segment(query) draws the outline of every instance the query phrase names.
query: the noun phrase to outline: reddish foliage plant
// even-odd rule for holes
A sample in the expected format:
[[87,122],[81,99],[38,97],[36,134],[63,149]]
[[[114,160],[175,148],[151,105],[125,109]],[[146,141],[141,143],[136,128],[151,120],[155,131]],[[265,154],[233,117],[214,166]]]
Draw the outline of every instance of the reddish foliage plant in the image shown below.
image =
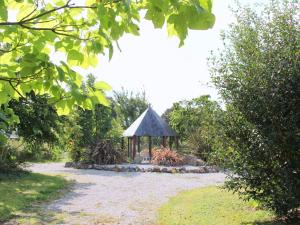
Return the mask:
[[183,160],[181,156],[175,151],[173,151],[167,148],[159,148],[161,149],[156,149],[153,153],[152,159],[152,163],[157,165],[174,166],[182,165],[183,164]]

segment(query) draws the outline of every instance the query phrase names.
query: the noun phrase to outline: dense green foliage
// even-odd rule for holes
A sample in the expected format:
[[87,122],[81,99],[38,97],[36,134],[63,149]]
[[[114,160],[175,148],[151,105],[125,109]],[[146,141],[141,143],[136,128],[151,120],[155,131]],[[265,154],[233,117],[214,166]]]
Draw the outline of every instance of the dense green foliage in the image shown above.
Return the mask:
[[20,138],[20,146],[18,150],[19,152],[19,157],[25,160],[39,160],[44,159],[49,160],[54,159],[58,159],[61,151],[59,151],[60,147],[59,138],[62,134],[62,121],[58,115],[55,108],[47,102],[50,96],[42,95],[36,95],[32,91],[25,96],[20,98],[19,101],[13,100],[9,102],[9,106],[19,118],[20,122],[15,126],[11,126],[10,130],[17,130],[17,134]]
[[[81,88],[83,77],[74,70],[74,66],[85,68],[98,65],[98,54],[108,54],[112,58],[114,46],[118,46],[118,41],[126,32],[135,35],[139,34],[140,11],[146,12],[145,19],[152,21],[155,28],[161,28],[166,23],[169,35],[174,35],[178,36],[182,45],[190,29],[202,30],[210,28],[214,25],[215,18],[211,11],[212,7],[212,0],[174,1],[165,0],[159,1],[155,0],[137,1],[86,0],[81,5],[76,1],[69,0],[65,1],[61,0],[44,1],[40,0],[1,0],[0,5],[0,60],[1,64],[0,79],[0,102],[2,106],[0,112],[0,121],[1,137],[4,137],[3,132],[10,123],[19,121],[6,104],[13,99],[18,99],[33,90],[37,95],[49,94],[48,102],[56,108],[59,115],[67,115],[76,105],[89,110],[99,103],[107,106],[108,102],[103,94],[103,90],[107,90],[108,86],[105,82],[95,82],[95,88]],[[57,63],[53,58],[63,59]]]
[[[113,98],[110,98],[111,106],[109,107],[100,104],[96,105],[93,111],[79,108],[71,113],[71,115],[65,117],[66,119],[64,126],[69,135],[65,138],[72,160],[76,161],[91,161],[90,153],[94,151],[106,155],[102,152],[109,151],[102,146],[107,146],[118,155],[123,155],[124,152],[120,152],[122,143],[122,134],[127,123],[130,123],[136,119],[140,114],[138,114],[147,108],[147,101],[144,93],[138,93],[134,94],[123,89],[119,92],[114,92]],[[94,79],[92,75],[89,75],[88,79],[84,85],[94,88]],[[110,145],[113,140],[114,146]],[[102,161],[107,160],[103,158]]]
[[159,210],[158,225],[172,225],[176,224],[185,225],[203,225],[220,224],[225,225],[256,224],[283,225],[284,223],[273,221],[274,217],[271,212],[259,209],[257,203],[253,201],[245,202],[240,199],[238,195],[228,192],[223,189],[216,187],[209,187],[207,188],[201,188],[183,192],[170,199],[169,202],[162,206]]
[[15,172],[21,171],[20,170],[20,165],[22,165],[24,161],[24,160],[19,157],[19,154],[16,148],[13,146],[7,143],[1,143],[0,141],[0,173]]
[[217,102],[210,100],[210,96],[200,96],[200,97],[190,100],[183,101],[173,104],[172,108],[167,111],[164,116],[165,118],[180,136],[181,143],[182,147],[186,153],[191,153],[200,157],[204,160],[208,160],[215,149],[215,148],[219,148],[222,141],[218,138],[218,134],[220,127],[220,123],[222,120],[223,112]]
[[20,122],[17,126],[18,134],[26,140],[26,142],[38,143],[41,142],[53,143],[57,141],[57,135],[59,124],[59,118],[55,109],[51,105],[47,104],[47,96],[37,96],[32,92],[27,94],[24,98],[20,98],[19,101],[12,100],[9,104],[9,107],[13,109],[15,113],[19,118]]
[[224,42],[224,50],[212,57],[210,61],[214,82],[220,91],[227,104],[226,126],[224,130],[227,138],[223,140],[229,142],[232,146],[231,150],[220,154],[224,160],[224,164],[235,174],[227,184],[227,187],[246,196],[262,202],[264,206],[274,210],[279,215],[292,214],[300,205],[300,87],[300,38],[299,13],[296,1],[274,1],[257,12],[250,8],[239,8],[235,11],[236,21],[223,36]]
[[124,129],[128,128],[147,108],[148,107],[148,103],[146,97],[145,92],[141,92],[133,93],[132,91],[130,92],[122,88],[122,90],[118,92],[114,92],[114,104],[116,112],[120,115],[122,121],[123,121],[122,125]]
[[62,189],[66,189],[68,182],[61,177],[57,177],[33,173],[26,173],[21,176],[13,175],[8,177],[0,174],[0,223],[8,219],[18,213],[24,213],[33,210],[33,204],[43,201],[47,201],[57,197]]

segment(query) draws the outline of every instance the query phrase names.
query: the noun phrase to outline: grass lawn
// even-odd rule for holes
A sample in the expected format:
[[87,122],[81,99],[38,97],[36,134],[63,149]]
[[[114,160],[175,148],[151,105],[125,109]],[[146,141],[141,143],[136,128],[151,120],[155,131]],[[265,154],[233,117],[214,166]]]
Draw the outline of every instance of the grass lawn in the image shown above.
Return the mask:
[[0,176],[0,222],[6,220],[10,218],[14,215],[23,214],[26,212],[31,210],[40,203],[54,199],[56,197],[58,197],[62,189],[64,189],[68,186],[69,182],[63,178],[58,176],[53,176],[34,173],[25,173],[19,176]]
[[231,225],[241,224],[245,225],[247,224],[276,225],[281,223],[273,222],[272,221],[274,217],[270,212],[262,210],[255,209],[255,202],[245,202],[238,198],[238,196],[220,188],[216,187],[210,187],[206,188],[196,189],[189,191],[185,191],[170,199],[169,202],[162,206],[159,210],[158,225],[210,225],[214,224]]

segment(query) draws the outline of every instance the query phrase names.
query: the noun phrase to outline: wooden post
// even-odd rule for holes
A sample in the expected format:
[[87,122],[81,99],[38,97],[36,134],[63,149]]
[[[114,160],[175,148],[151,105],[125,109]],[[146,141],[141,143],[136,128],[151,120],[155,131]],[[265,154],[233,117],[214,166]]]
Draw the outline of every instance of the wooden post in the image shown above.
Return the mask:
[[128,137],[128,159],[130,156],[130,137]]
[[136,145],[137,137],[135,136],[133,136],[132,146],[133,144],[132,148],[133,146],[132,150],[133,148],[132,154],[133,160],[134,160],[136,152]]
[[169,144],[168,142],[169,146],[169,147],[172,151],[172,146],[173,142],[172,144],[173,139],[172,141],[173,137],[171,135],[169,138]]
[[162,144],[165,149],[166,146],[166,136],[163,136],[162,139]]
[[149,157],[151,161],[152,158],[152,140],[150,135],[148,141],[149,139]]
[[122,137],[121,142],[121,149],[124,150],[124,137]]
[[141,147],[140,144],[140,137],[139,135],[137,140],[138,144],[138,150],[139,154],[141,150],[140,147]]

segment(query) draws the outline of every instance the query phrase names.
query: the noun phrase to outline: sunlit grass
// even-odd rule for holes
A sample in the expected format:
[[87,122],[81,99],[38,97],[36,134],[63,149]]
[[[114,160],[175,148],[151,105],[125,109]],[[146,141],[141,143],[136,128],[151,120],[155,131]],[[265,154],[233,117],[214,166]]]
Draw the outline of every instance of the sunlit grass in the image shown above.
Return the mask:
[[246,202],[242,200],[236,195],[217,187],[210,187],[206,188],[196,189],[189,191],[185,191],[170,199],[169,202],[162,206],[159,210],[158,225],[208,225],[215,224],[230,225],[245,224],[276,225],[281,223],[274,222],[274,216],[271,212],[256,208],[257,204],[253,201],[251,202]]
[[23,213],[30,210],[35,206],[42,202],[47,201],[53,199],[58,196],[61,192],[69,183],[64,178],[57,176],[44,175],[35,173],[25,173],[18,176],[0,176],[0,222],[8,219],[14,215],[18,214]]

